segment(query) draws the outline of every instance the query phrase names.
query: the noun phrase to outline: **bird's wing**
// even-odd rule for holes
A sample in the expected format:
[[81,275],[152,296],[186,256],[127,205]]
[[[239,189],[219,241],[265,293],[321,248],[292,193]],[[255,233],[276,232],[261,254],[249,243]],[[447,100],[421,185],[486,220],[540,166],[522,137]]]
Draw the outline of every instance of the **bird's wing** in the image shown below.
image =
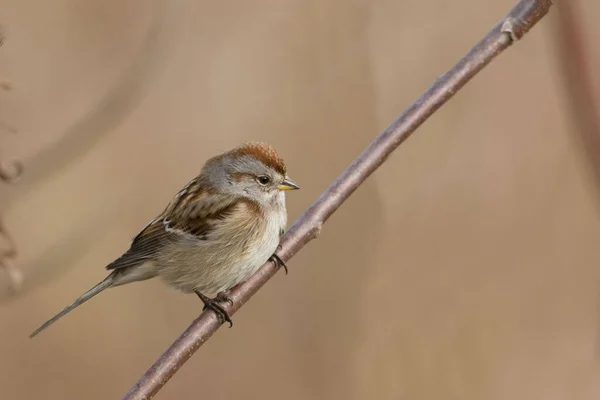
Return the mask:
[[206,240],[217,224],[222,221],[235,210],[239,203],[234,196],[220,194],[207,189],[197,181],[192,181],[177,194],[174,199],[164,212],[164,225],[167,232],[175,233],[202,240]]
[[222,196],[201,189],[197,181],[192,181],[178,193],[161,215],[150,222],[133,240],[129,250],[125,252],[122,256],[107,266],[108,270],[118,269],[138,265],[155,257],[167,244],[182,240],[194,240],[203,241],[207,240],[216,225],[234,211],[236,204],[230,196]]
[[150,222],[133,240],[129,249],[120,257],[106,267],[107,270],[119,269],[139,265],[148,260],[153,258],[153,256],[163,248],[163,246],[173,239],[171,235],[165,229],[161,218],[159,217]]

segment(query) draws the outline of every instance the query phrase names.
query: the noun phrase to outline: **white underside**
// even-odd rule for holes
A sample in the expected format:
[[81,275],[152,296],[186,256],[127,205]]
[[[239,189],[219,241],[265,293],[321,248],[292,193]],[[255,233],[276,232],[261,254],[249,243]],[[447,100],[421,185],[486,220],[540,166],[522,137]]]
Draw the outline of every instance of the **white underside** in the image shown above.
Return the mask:
[[[210,240],[202,241],[195,238],[184,239],[175,246],[168,250],[157,260],[155,265],[147,266],[148,270],[157,270],[160,277],[169,285],[184,292],[198,291],[205,295],[210,296],[229,289],[253,275],[272,255],[276,250],[280,240],[280,232],[284,229],[287,222],[283,192],[280,206],[276,211],[269,213],[266,220],[256,224],[254,228],[245,231],[239,230],[232,232],[225,228],[225,234]],[[247,251],[249,243],[252,251]]]

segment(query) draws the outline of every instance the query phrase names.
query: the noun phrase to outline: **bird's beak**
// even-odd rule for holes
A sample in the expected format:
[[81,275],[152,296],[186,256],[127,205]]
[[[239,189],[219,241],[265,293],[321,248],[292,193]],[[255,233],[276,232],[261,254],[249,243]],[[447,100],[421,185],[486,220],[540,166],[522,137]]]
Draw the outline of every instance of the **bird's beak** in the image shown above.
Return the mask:
[[287,177],[285,177],[285,178],[278,187],[278,189],[283,191],[292,190],[296,190],[300,188],[294,181]]

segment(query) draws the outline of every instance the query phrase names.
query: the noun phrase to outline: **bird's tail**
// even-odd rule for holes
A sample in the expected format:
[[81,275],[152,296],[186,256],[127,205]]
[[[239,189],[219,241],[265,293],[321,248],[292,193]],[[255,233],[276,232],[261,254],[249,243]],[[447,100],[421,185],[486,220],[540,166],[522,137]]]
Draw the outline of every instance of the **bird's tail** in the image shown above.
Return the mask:
[[32,338],[62,317],[71,311],[106,289],[112,286],[114,278],[112,273],[109,276],[99,283],[82,295],[71,304],[66,307],[53,317],[47,321],[38,328],[32,333],[30,334],[30,338]]

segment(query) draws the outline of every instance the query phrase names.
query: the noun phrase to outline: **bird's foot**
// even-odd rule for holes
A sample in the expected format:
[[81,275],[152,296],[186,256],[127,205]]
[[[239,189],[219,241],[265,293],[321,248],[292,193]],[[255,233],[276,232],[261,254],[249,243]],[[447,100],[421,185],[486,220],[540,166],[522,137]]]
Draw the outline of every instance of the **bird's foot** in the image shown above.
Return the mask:
[[[275,266],[283,267],[286,275],[288,274],[288,270],[287,266],[283,260],[275,253],[269,258],[270,259],[268,260],[273,262]],[[278,246],[276,250],[280,250],[282,246]]]
[[215,298],[216,301],[221,302],[227,302],[231,305],[233,305],[233,300],[232,298],[228,296],[227,291],[221,291],[223,292],[219,292]]
[[229,322],[229,327],[231,328],[233,324],[231,319],[229,315],[225,309],[219,303],[219,301],[227,301],[232,302],[231,298],[223,299],[219,299],[219,295],[213,299],[210,298],[197,291],[195,292],[204,304],[203,310],[209,309],[216,313],[217,316],[225,322]]

